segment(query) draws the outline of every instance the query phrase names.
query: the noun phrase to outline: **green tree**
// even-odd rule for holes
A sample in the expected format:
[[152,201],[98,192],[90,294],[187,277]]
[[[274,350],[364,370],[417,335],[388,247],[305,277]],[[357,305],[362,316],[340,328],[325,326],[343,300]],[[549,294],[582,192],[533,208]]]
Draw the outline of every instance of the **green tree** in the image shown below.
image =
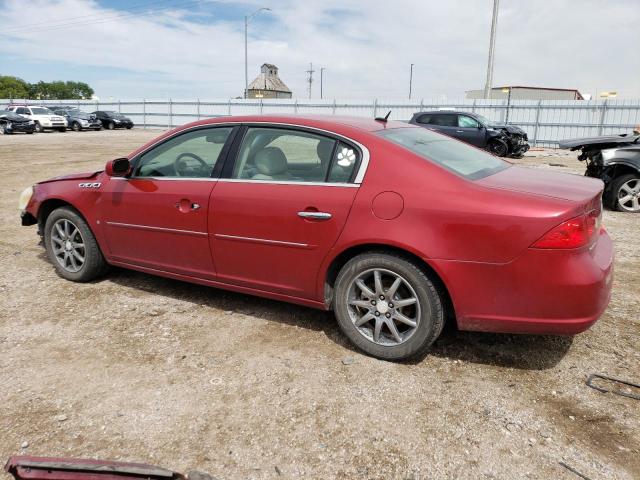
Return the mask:
[[25,98],[29,97],[29,84],[23,80],[19,78],[11,76],[0,76],[0,98],[4,99]]
[[77,99],[89,99],[93,95],[94,91],[89,85],[83,82],[65,81],[59,81],[47,82],[39,81],[38,83],[30,85],[29,94],[30,98],[43,99],[56,99],[60,100]]

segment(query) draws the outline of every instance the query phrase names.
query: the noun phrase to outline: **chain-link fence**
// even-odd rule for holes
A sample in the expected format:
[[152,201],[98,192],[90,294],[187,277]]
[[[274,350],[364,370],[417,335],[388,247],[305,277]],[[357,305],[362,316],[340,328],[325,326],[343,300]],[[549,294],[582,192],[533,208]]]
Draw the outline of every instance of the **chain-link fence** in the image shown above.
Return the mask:
[[[13,103],[23,103],[49,105],[75,105],[88,112],[99,110],[115,110],[131,118],[139,128],[170,128],[201,119],[232,115],[263,114],[315,114],[372,117],[385,114],[390,110],[390,119],[407,121],[417,111],[445,109],[478,113],[496,122],[506,123],[519,126],[527,132],[532,145],[554,146],[562,139],[612,134],[630,133],[634,127],[640,123],[640,100],[598,100],[592,101],[570,100],[473,100],[467,99],[455,101],[448,100],[392,101],[377,100],[369,101],[296,99],[284,100],[231,99],[225,100],[164,100],[139,99],[135,100],[100,101],[86,100],[13,100]],[[8,100],[0,100],[4,104],[12,103]]]

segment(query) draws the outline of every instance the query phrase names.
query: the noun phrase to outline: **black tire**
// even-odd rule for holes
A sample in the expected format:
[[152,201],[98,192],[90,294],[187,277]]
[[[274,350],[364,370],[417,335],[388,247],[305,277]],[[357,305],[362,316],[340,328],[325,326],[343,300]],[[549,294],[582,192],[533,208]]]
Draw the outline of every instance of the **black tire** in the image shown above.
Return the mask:
[[[71,207],[62,207],[53,211],[46,220],[44,236],[46,251],[51,262],[54,266],[59,276],[68,280],[76,282],[88,282],[104,274],[107,270],[108,266],[102,254],[93,234],[84,219]],[[67,220],[79,230],[84,248],[84,262],[78,271],[70,271],[65,268],[57,258],[53,248],[52,231],[55,224],[62,220]]]
[[113,122],[108,122],[106,126],[106,127],[108,130],[112,130],[115,129],[115,123]]
[[7,129],[6,125],[5,124],[2,128],[2,133],[5,135],[9,135],[13,134],[13,132]]
[[26,132],[26,134],[31,134],[35,133],[32,131],[28,131],[30,132]]
[[[337,277],[333,303],[335,314],[341,329],[353,344],[367,354],[385,360],[403,360],[423,355],[438,337],[442,331],[445,320],[443,300],[435,285],[424,271],[414,263],[395,253],[382,251],[362,254],[353,258],[345,264]],[[409,337],[401,343],[393,345],[383,345],[364,335],[352,319],[349,307],[349,294],[353,283],[362,275],[374,269],[378,269],[400,276],[408,283],[415,293],[421,314],[416,313],[417,325]]]
[[126,126],[126,129],[132,129],[133,127],[133,125],[130,125]]
[[507,144],[503,141],[494,139],[489,142],[487,146],[487,150],[491,153],[499,157],[506,157],[508,153],[508,148]]
[[63,133],[67,131],[67,128],[65,127],[60,128],[56,129],[61,133]]
[[[609,207],[618,211],[634,213],[640,213],[640,174],[625,174],[617,177],[611,182],[610,193],[608,196]],[[623,204],[621,204],[620,200],[629,197],[630,194],[632,198]],[[632,189],[632,193],[629,193],[628,189]],[[622,190],[624,186],[628,190]],[[635,203],[633,202],[633,198],[635,198]]]
[[36,121],[35,124],[35,132],[40,133],[44,132],[43,131],[43,129],[40,123]]
[[72,130],[76,132],[83,130],[79,122],[77,122],[73,121],[71,126]]

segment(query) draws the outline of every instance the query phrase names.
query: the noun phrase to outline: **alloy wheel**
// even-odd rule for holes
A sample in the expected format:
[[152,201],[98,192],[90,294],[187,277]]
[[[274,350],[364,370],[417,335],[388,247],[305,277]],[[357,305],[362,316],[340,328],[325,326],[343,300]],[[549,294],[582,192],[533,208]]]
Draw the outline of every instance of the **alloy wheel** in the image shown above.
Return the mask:
[[632,178],[621,185],[618,191],[618,196],[617,200],[619,205],[622,210],[630,212],[640,212],[640,179],[636,178]]
[[414,334],[418,327],[421,312],[417,294],[408,281],[400,275],[390,270],[384,269],[369,269],[358,275],[352,282],[349,288],[347,298],[347,309],[351,320],[360,334],[375,344],[386,346],[396,346],[404,343]]
[[86,251],[84,240],[77,226],[68,219],[59,219],[53,226],[51,232],[51,247],[57,261],[66,271],[74,273],[81,270],[85,262]]

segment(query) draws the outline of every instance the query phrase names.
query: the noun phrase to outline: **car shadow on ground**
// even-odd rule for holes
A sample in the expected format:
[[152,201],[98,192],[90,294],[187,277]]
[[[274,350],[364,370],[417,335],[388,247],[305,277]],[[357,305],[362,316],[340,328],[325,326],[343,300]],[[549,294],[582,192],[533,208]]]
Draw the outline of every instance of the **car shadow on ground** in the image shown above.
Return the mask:
[[[97,280],[96,284],[109,281],[122,286],[225,311],[255,316],[267,321],[281,323],[323,332],[328,339],[353,352],[360,353],[343,335],[334,318],[333,313],[277,301],[179,281],[114,267],[104,279]],[[554,367],[567,354],[574,337],[497,334],[459,331],[450,322],[445,328],[441,336],[426,354],[402,363],[409,364],[420,364],[426,357],[437,356],[453,360],[528,370],[542,370]]]

